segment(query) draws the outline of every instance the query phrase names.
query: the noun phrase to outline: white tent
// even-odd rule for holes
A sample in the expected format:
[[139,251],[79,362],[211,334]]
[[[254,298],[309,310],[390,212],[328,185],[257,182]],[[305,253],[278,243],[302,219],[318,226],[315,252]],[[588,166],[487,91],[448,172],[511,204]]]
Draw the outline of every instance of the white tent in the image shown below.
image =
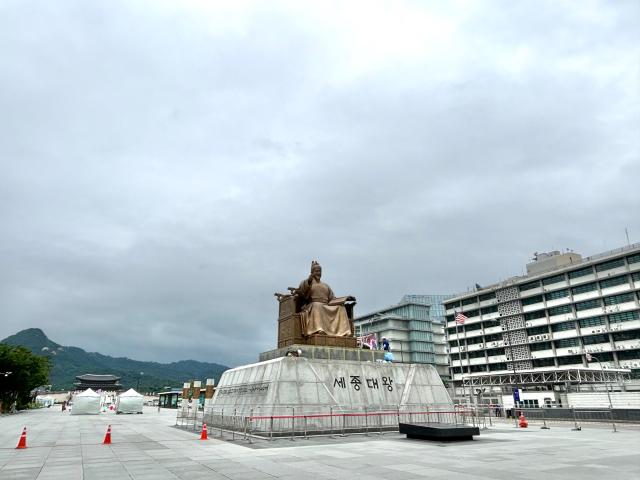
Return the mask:
[[71,414],[100,414],[100,395],[89,388],[83,392],[74,395]]
[[116,404],[116,413],[142,413],[143,411],[144,396],[140,394],[133,389],[129,389],[129,390],[120,394],[117,399]]

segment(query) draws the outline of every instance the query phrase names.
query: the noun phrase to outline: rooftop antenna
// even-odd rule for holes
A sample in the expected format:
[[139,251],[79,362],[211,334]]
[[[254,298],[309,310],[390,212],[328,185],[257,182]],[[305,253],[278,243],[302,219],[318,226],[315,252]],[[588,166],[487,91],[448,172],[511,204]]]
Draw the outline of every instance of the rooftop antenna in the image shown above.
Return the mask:
[[627,241],[627,245],[630,246],[630,244],[631,246],[628,232],[628,228],[626,227],[625,227],[625,233]]

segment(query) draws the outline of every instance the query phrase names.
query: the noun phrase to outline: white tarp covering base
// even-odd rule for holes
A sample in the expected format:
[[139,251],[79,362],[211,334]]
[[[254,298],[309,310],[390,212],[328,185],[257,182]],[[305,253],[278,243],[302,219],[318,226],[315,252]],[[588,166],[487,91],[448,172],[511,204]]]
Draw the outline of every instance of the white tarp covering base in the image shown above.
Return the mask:
[[70,413],[74,415],[85,414],[100,414],[100,395],[91,389],[88,389],[83,392],[74,395],[72,408]]
[[117,399],[116,404],[116,413],[142,413],[143,409],[144,397],[133,389],[129,389],[129,390],[120,394]]
[[53,398],[50,396],[37,395],[39,396],[36,396],[36,404],[40,406],[46,407],[50,407],[54,402]]

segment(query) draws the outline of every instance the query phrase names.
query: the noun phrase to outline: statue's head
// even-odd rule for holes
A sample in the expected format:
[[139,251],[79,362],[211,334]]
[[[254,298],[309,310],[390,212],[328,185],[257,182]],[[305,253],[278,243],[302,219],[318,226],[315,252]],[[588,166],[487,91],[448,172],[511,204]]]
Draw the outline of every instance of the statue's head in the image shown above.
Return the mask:
[[319,279],[321,276],[322,272],[322,268],[318,262],[314,260],[311,265],[311,274],[315,277]]

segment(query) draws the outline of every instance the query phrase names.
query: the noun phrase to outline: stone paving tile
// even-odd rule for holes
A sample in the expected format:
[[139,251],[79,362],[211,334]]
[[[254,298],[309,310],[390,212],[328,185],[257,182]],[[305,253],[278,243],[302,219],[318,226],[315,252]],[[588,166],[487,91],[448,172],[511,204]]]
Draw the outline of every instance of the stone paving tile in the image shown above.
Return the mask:
[[[450,444],[409,440],[396,433],[369,436],[319,437],[306,439],[265,441],[257,440],[251,445],[242,441],[225,442],[213,437],[207,442],[199,441],[197,434],[173,428],[175,411],[151,411],[139,416],[116,417],[110,413],[93,416],[71,416],[45,410],[0,417],[0,479],[74,480],[227,479],[277,479],[287,480],[340,479],[412,480],[423,478],[482,479],[541,479],[640,478],[640,456],[635,454],[634,446],[640,444],[640,428],[626,428],[615,434],[602,428],[571,432],[570,427],[560,428],[555,426],[549,431],[530,429],[524,431],[504,425],[485,431],[475,441]],[[14,450],[18,437],[25,423],[28,427],[28,450]],[[108,423],[113,427],[113,445],[101,445]]]

